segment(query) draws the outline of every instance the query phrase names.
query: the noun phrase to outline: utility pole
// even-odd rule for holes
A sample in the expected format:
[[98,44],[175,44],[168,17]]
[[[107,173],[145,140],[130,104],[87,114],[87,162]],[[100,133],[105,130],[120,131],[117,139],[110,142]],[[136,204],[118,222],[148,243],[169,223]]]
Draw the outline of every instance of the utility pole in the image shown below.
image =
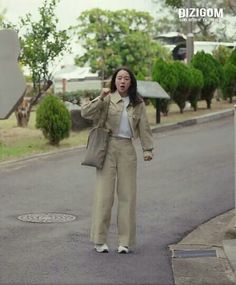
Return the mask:
[[[187,53],[187,63],[189,64],[193,56],[194,52],[194,44],[193,37],[192,26],[192,22],[191,18],[187,18],[187,39],[186,43]],[[192,8],[192,2],[191,0],[187,0],[187,9]]]

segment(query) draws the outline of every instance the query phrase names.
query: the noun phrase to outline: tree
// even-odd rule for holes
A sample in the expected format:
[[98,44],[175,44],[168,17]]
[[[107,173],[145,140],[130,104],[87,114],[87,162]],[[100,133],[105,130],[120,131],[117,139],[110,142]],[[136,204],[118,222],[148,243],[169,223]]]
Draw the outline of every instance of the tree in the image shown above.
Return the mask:
[[236,66],[236,50],[234,49],[231,54],[228,61]]
[[[153,68],[152,77],[153,80],[158,82],[166,92],[167,92],[171,99],[173,99],[174,92],[176,89],[178,84],[176,70],[172,68],[172,65],[167,63],[167,62],[160,58],[156,60],[156,61]],[[163,99],[161,101],[161,110],[164,115],[168,115],[169,107],[171,100]],[[155,102],[152,101],[152,102],[155,107]]]
[[223,76],[222,68],[220,64],[213,56],[202,51],[203,52],[197,52],[193,57],[191,62],[193,66],[194,67],[202,72],[204,84],[201,93],[201,99],[205,100],[207,104],[207,108],[210,109],[211,107],[211,102],[215,92],[216,88],[220,86],[221,82],[222,82]]
[[223,95],[225,99],[229,98],[231,104],[232,102],[232,98],[236,93],[236,50],[233,50],[231,54],[223,68],[223,80],[221,88],[222,86]]
[[[28,107],[24,112],[26,112],[26,123],[28,122],[33,104],[36,104],[47,88],[51,86],[51,79],[52,75],[50,69],[57,58],[69,50],[69,36],[67,30],[62,30],[58,31],[57,27],[58,21],[55,12],[56,7],[60,0],[49,0],[51,1],[44,0],[43,5],[38,9],[39,13],[39,19],[35,22],[30,13],[20,19],[19,32],[22,50],[20,58],[21,63],[29,69],[31,75],[35,97],[32,98]],[[16,109],[16,115],[17,119],[23,118],[22,114],[18,114],[18,110],[20,112],[21,108]],[[18,120],[18,126],[24,126],[26,125]]]
[[232,102],[232,98],[236,93],[236,65],[233,64],[229,62],[223,67],[224,80],[223,81],[222,87],[223,95],[225,99],[229,98],[231,104],[233,101]]
[[[203,0],[192,0],[192,7],[217,8],[224,8],[224,18],[220,19],[221,20],[216,22],[214,18],[209,18],[199,19],[193,22],[193,31],[195,39],[200,40],[206,40],[229,41],[236,41],[232,32],[236,23],[236,17],[235,19],[236,11],[235,0],[230,0],[226,1],[222,0],[208,0],[207,2]],[[157,18],[157,33],[165,33],[169,32],[174,31],[182,33],[187,34],[187,27],[186,22],[180,20],[178,16],[178,8],[182,8],[186,7],[186,1],[180,0],[152,0],[157,4],[158,10],[161,10],[160,17],[161,18]]]
[[203,86],[204,82],[203,81],[203,76],[201,71],[195,68],[191,67],[189,67],[190,72],[192,79],[190,82],[190,89],[187,100],[191,103],[191,105],[195,112],[196,110],[197,112],[197,103],[200,98],[201,90]]
[[38,9],[39,13],[39,18],[36,22],[32,20],[32,15],[28,14],[20,19],[21,25],[21,29],[23,28],[25,30],[21,37],[22,54],[20,59],[25,66],[28,67],[31,73],[34,89],[38,94],[40,92],[42,87],[41,83],[46,84],[48,80],[51,80],[51,75],[50,68],[53,63],[58,56],[62,56],[64,52],[68,50],[69,42],[68,43],[69,37],[67,30],[57,30],[58,19],[56,16],[55,11],[56,7],[60,0],[49,0],[51,1],[44,0],[43,5]]
[[69,112],[63,102],[56,97],[51,95],[47,95],[49,96],[44,97],[38,108],[36,112],[36,127],[42,130],[44,136],[49,140],[50,144],[54,145],[58,145],[61,140],[65,138],[69,137],[71,125],[71,117]]
[[173,94],[173,99],[178,106],[180,110],[180,114],[181,112],[182,114],[185,107],[185,103],[188,97],[190,89],[192,78],[189,68],[183,63],[178,61],[176,61],[171,64],[171,65],[173,69],[174,69],[177,76],[177,86]]
[[151,68],[156,51],[157,44],[152,40],[153,26],[153,19],[147,12],[140,12],[133,10],[125,10],[113,11],[97,9],[92,9],[82,13],[78,19],[79,24],[74,28],[80,42],[85,51],[82,56],[78,55],[75,60],[77,65],[82,66],[87,63],[91,67],[92,71],[98,71],[102,79],[108,78],[117,66],[124,65],[129,66],[136,74],[140,72],[146,76],[150,74]]
[[228,60],[231,54],[232,50],[229,48],[225,46],[220,45],[218,48],[213,51],[213,55],[216,60],[223,66]]

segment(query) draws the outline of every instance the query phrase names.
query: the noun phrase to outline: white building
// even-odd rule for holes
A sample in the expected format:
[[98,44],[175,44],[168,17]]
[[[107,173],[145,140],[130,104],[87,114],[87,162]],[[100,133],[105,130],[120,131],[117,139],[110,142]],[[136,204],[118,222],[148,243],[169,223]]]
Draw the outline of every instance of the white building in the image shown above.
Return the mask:
[[78,67],[73,65],[69,65],[64,67],[60,70],[54,73],[53,78],[54,93],[65,92],[70,92],[80,90],[100,90],[101,88],[101,82],[99,78],[98,73],[93,73],[91,72],[89,67]]

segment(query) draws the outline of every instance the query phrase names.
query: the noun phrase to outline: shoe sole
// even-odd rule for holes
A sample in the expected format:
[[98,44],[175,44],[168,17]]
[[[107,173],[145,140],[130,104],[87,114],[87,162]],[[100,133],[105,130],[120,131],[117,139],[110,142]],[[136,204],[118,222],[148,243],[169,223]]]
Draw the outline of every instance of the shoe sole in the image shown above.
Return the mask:
[[109,250],[107,250],[99,251],[95,249],[96,252],[99,253],[109,253]]
[[128,254],[129,252],[130,251],[121,250],[123,251],[118,251],[119,254]]

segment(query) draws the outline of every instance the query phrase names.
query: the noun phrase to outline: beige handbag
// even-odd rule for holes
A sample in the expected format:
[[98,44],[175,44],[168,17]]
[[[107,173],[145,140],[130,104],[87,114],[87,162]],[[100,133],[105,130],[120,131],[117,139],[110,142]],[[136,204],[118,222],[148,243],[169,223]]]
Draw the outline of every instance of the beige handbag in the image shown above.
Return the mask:
[[92,129],[89,134],[87,144],[85,156],[84,161],[80,164],[87,166],[95,167],[98,169],[102,169],[105,159],[108,147],[109,138],[110,134],[110,130],[106,129],[105,127],[105,123],[107,119],[109,106],[110,102],[110,95],[109,97],[105,118],[101,118],[101,120],[99,120],[98,126]]

